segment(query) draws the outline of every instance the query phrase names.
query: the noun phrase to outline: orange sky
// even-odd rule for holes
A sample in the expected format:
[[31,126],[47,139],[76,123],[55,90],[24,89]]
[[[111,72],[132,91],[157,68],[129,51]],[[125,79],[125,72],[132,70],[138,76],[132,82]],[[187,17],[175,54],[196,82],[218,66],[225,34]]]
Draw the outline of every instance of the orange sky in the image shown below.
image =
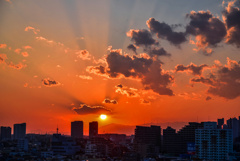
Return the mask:
[[[194,121],[215,121],[219,118],[239,117],[240,113],[240,64],[239,39],[240,26],[239,22],[231,24],[227,22],[234,13],[240,14],[239,8],[233,3],[224,2],[222,7],[218,0],[210,1],[184,1],[178,2],[174,1],[162,2],[151,0],[147,3],[143,0],[130,2],[126,1],[109,0],[97,1],[57,1],[45,2],[24,0],[20,1],[14,0],[8,1],[0,0],[0,91],[0,126],[11,126],[15,123],[27,122],[27,133],[52,133],[59,127],[61,133],[70,134],[70,121],[80,120],[84,121],[85,135],[88,134],[88,123],[92,121],[99,121],[99,132],[120,132],[134,133],[133,129],[135,125],[154,124],[179,128],[187,122]],[[104,120],[99,119],[99,114],[107,114],[108,118]],[[198,26],[199,22],[207,27],[203,29]],[[203,18],[204,14],[210,16],[207,20]],[[160,26],[165,26],[166,31]],[[173,2],[178,4],[173,6]]]

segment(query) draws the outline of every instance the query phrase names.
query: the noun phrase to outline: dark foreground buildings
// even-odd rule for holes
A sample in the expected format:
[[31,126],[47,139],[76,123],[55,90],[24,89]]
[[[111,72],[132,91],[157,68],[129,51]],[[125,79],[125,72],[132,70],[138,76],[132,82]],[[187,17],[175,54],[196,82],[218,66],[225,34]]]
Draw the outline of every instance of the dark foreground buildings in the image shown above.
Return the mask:
[[155,157],[160,154],[161,150],[161,128],[162,127],[153,125],[149,127],[141,126],[136,126],[135,133],[134,146],[134,150],[142,157]]
[[75,122],[71,122],[71,137],[74,138],[79,138],[77,139],[82,138],[83,138],[83,121],[73,121]]

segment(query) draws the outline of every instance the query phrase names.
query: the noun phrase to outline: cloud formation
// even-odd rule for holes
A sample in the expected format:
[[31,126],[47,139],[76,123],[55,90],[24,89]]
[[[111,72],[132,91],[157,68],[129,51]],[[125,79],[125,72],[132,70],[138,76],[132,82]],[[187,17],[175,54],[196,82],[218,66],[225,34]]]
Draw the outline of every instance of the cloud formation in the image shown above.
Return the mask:
[[116,100],[112,100],[108,98],[104,99],[105,100],[101,103],[110,104],[117,104],[118,102]]
[[184,32],[177,32],[173,31],[173,28],[169,25],[164,22],[162,22],[162,23],[158,21],[153,18],[151,18],[146,22],[148,26],[148,27],[152,33],[156,33],[157,37],[163,39],[167,40],[168,41],[172,44],[178,46],[187,40]]
[[[236,0],[234,1],[228,2],[228,6],[224,9],[223,14],[223,18],[225,21],[227,28],[227,32],[226,41],[227,43],[236,45],[239,49],[240,45],[240,13],[240,9],[235,5],[237,1]],[[239,4],[239,1],[238,2]]]
[[216,47],[216,45],[222,41],[226,35],[227,31],[226,32],[225,24],[218,18],[214,17],[210,11],[202,11],[194,12],[196,11],[191,11],[190,13],[186,15],[186,17],[191,20],[190,21],[186,28],[186,34],[192,35],[195,36],[196,42],[191,41],[198,47],[197,51],[201,50],[206,54],[211,54],[212,50],[207,47]]
[[0,44],[0,48],[6,48],[8,46],[5,44]]
[[190,81],[195,82],[200,82],[204,84],[209,85],[209,87],[207,91],[210,94],[226,98],[227,99],[234,99],[240,96],[240,62],[238,62],[231,60],[228,57],[227,64],[228,65],[221,66],[219,65],[215,67],[216,69],[216,71],[209,74],[211,75],[207,77],[202,77],[197,79],[193,79]]
[[62,84],[58,82],[49,78],[46,78],[42,80],[42,84],[47,87],[49,87],[58,86]]
[[131,50],[135,53],[136,53],[136,49],[137,49],[135,45],[131,44],[129,45],[128,45],[127,49]]
[[204,68],[209,66],[205,64],[203,64],[199,66],[196,65],[192,63],[190,65],[186,66],[185,66],[181,64],[180,64],[175,67],[175,71],[177,72],[182,71],[189,71],[194,75],[201,75]]
[[5,61],[8,59],[6,54],[0,54],[0,64],[3,63],[1,64],[6,64],[8,67],[19,70],[25,67],[27,66],[21,63],[15,64],[12,62]]
[[[173,95],[173,91],[169,88],[168,87],[169,84],[173,82],[174,78],[168,73],[163,71],[162,68],[162,63],[160,60],[142,56],[143,55],[137,56],[130,56],[126,54],[122,54],[121,50],[111,50],[109,56],[108,54],[106,58],[107,66],[105,67],[101,66],[93,67],[92,66],[87,68],[88,72],[93,73],[104,76],[108,76],[110,78],[119,78],[123,77],[128,78],[132,78],[140,80],[146,90],[152,90],[157,93],[161,95],[168,95],[172,96]],[[119,91],[123,92],[128,93],[128,92],[119,89]]]
[[31,26],[27,26],[25,29],[25,31],[27,31],[32,30],[34,34],[38,34],[39,31],[40,33],[40,30],[35,28]]
[[120,84],[114,87],[116,88],[115,92],[120,94],[125,95],[128,97],[139,97],[140,96],[138,90],[134,88],[130,88],[122,85],[123,84]]
[[128,33],[127,31],[127,36],[131,38],[131,39],[134,43],[134,44],[138,46],[142,46],[147,47],[155,44],[159,44],[158,43],[155,39],[153,39],[152,35],[149,31],[145,29],[139,30],[135,30],[131,29]]
[[81,58],[83,60],[90,60],[91,59],[90,56],[89,52],[86,50],[81,50],[76,52],[78,58]]
[[80,106],[78,107],[73,107],[72,110],[74,110],[77,114],[81,115],[96,114],[105,113],[109,113],[107,114],[111,113],[111,110],[108,109],[102,106],[91,106],[84,104],[80,104]]

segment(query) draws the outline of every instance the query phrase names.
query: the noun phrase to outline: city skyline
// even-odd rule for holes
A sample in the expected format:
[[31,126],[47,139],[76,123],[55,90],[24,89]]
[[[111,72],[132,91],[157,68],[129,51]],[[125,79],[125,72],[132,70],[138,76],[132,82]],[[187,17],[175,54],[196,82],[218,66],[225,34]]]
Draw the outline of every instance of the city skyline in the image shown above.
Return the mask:
[[71,122],[79,120],[84,121],[84,135],[88,134],[89,122],[98,121],[99,133],[129,133],[137,125],[149,125],[153,124],[173,127],[175,129],[179,129],[188,122],[215,121],[219,118],[231,118],[240,116],[240,35],[240,20],[239,0],[224,1],[214,0],[210,2],[206,0],[178,1],[139,0],[131,1],[104,0],[100,2],[93,0],[73,1],[55,0],[46,2],[34,0],[0,0],[1,25],[0,30],[0,90],[0,120],[1,126],[11,126],[16,123],[27,122],[27,133],[53,133],[58,126],[62,134],[70,135]]

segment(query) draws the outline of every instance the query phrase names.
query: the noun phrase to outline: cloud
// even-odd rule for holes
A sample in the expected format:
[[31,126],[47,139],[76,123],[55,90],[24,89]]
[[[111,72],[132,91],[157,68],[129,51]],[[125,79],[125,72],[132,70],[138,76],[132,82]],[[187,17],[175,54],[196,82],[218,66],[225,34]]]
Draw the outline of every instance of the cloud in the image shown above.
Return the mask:
[[[240,13],[240,9],[236,6],[235,5],[237,1],[230,1],[232,2],[228,2],[228,6],[224,9],[223,14],[223,18],[225,21],[227,28],[227,32],[226,41],[227,43],[236,45],[239,49],[240,45]],[[238,2],[239,4],[239,1]]]
[[8,46],[5,44],[0,44],[0,48],[6,48]]
[[105,98],[107,99],[104,99],[103,103],[108,104],[116,104],[119,103],[115,100],[110,100],[109,98]]
[[82,75],[78,75],[76,76],[82,79],[88,80],[92,80],[93,78],[90,76]]
[[131,39],[135,44],[135,45],[139,46],[143,46],[146,47],[152,45],[157,44],[159,43],[155,40],[153,38],[151,34],[148,30],[144,29],[140,30],[135,30],[131,29],[128,33],[127,31],[127,36],[131,38]]
[[83,60],[90,60],[91,59],[90,56],[89,52],[86,50],[81,50],[76,52],[78,58],[81,58]]
[[32,47],[30,46],[23,46],[23,49],[32,49]]
[[133,78],[139,80],[143,85],[146,90],[152,90],[157,93],[161,95],[168,95],[172,96],[173,95],[173,91],[167,87],[169,84],[173,82],[174,78],[168,73],[163,71],[162,68],[162,62],[159,60],[148,57],[143,57],[143,55],[137,56],[130,56],[126,54],[122,54],[121,50],[111,50],[109,54],[106,58],[107,66],[105,67],[101,66],[93,67],[92,66],[87,68],[87,71],[98,74],[98,75],[107,76],[110,78],[123,78],[121,77],[129,78]]
[[8,59],[6,54],[0,54],[0,64],[3,63],[1,64],[6,64],[7,66],[11,68],[20,70],[21,69],[25,67],[27,66],[21,63],[15,64],[12,62],[5,61]]
[[120,94],[125,95],[128,97],[139,97],[140,96],[138,90],[134,88],[130,88],[122,85],[120,84],[114,87],[116,88],[115,92]]
[[25,28],[25,32],[26,31],[32,30],[34,34],[39,34],[37,33],[41,31],[38,29],[33,28],[35,27],[28,26]]
[[28,52],[21,52],[22,56],[27,57],[29,56]]
[[227,64],[225,65],[216,65],[216,71],[212,71],[208,77],[202,77],[198,79],[193,79],[190,81],[195,82],[200,82],[204,84],[210,85],[207,91],[207,93],[218,96],[223,97],[227,99],[234,99],[240,96],[240,62],[237,62],[228,58],[227,60]]
[[208,101],[212,99],[212,97],[208,96],[207,96],[205,100]]
[[149,49],[148,54],[151,56],[170,56],[172,55],[168,53],[164,48],[160,48],[158,49],[155,48],[150,50]]
[[85,104],[80,104],[80,106],[78,107],[73,107],[72,110],[74,110],[77,114],[82,115],[94,114],[107,113],[111,113],[111,110],[108,109],[102,106],[92,106],[92,107]]
[[186,66],[185,66],[181,64],[180,64],[176,66],[175,65],[175,70],[176,72],[183,71],[191,71],[193,75],[201,75],[204,68],[209,66],[205,64],[203,64],[199,66],[196,65],[192,63],[190,65]]
[[42,84],[47,87],[49,87],[58,86],[62,84],[58,82],[49,78],[46,78],[42,80]]
[[135,45],[131,44],[129,45],[128,45],[127,49],[131,50],[136,53],[136,49],[137,49]]
[[145,99],[140,99],[140,103],[144,105],[151,105],[151,102]]
[[222,41],[226,35],[226,28],[224,23],[218,18],[214,17],[210,11],[200,11],[196,12],[191,10],[190,14],[187,14],[186,17],[191,20],[190,21],[186,28],[186,32],[187,34],[195,36],[197,42],[194,43],[192,40],[192,44],[193,43],[198,47],[197,51],[201,50],[207,55],[211,54],[212,50],[207,47],[216,47],[216,45]]
[[150,18],[146,23],[151,32],[156,33],[158,38],[164,39],[170,42],[171,44],[176,45],[178,46],[186,41],[185,33],[183,32],[177,32],[173,31],[173,28],[169,25],[164,22],[160,23],[162,22],[157,21],[153,18]]

